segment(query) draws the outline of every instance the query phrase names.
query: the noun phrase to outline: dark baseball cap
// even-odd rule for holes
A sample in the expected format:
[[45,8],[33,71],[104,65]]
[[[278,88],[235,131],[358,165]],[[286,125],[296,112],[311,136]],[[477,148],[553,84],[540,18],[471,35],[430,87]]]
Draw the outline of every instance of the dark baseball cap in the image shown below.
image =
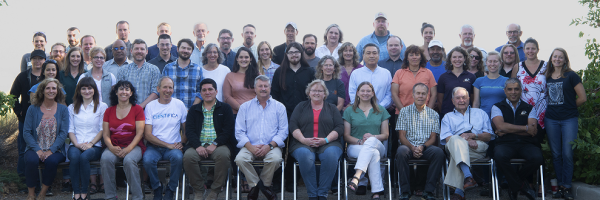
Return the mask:
[[36,50],[32,51],[32,52],[30,56],[30,59],[32,59],[37,56],[38,57],[42,57],[40,58],[46,59],[46,53],[42,50]]

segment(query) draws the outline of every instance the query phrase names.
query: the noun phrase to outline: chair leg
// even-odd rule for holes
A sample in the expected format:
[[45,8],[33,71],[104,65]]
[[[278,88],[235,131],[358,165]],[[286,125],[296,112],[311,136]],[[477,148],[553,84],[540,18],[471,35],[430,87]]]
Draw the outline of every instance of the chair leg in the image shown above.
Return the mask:
[[130,199],[129,198],[129,191],[130,187],[128,183],[127,182],[126,193],[126,200]]
[[388,183],[389,195],[389,199],[391,200],[393,199],[392,194],[392,190],[391,173],[391,160],[389,159],[387,160],[388,176]]
[[285,160],[282,160],[281,165],[282,172],[281,177],[281,200],[284,200],[285,193],[284,180],[284,172],[285,164]]
[[540,165],[540,174],[541,178],[542,192],[541,190],[542,195],[542,199],[545,199],[545,193],[544,182],[543,169],[543,165]]
[[341,197],[340,185],[341,183],[340,179],[341,177],[341,164],[339,160],[338,162],[338,178],[337,182],[338,180],[337,188],[338,193],[337,197],[338,195],[338,200],[342,200],[340,199]]
[[293,199],[296,200],[297,196],[297,176],[296,174],[298,165],[297,167],[296,163],[294,163],[293,170],[294,176],[293,174],[294,184],[294,195]]
[[[224,199],[229,200],[229,196],[230,194],[229,195],[230,184],[229,186],[230,182],[230,169],[232,168],[228,168],[227,174],[226,189],[226,198]],[[182,200],[184,200],[183,198]]]
[[444,188],[444,178],[445,180],[444,166],[441,171],[441,177],[442,191],[442,195],[444,200],[448,200],[449,198],[450,197],[446,196],[446,190],[447,190],[445,186]]
[[498,198],[499,198],[499,190],[497,182],[496,172],[496,168],[495,163],[493,159],[490,159],[490,168],[492,187],[492,198],[495,200]]
[[38,172],[40,185],[40,189],[43,185],[42,180],[42,170],[39,166],[38,168]]
[[186,195],[185,191],[186,185],[185,172],[183,172],[182,175],[183,175],[182,182],[183,187],[182,188],[182,200],[185,200],[185,193]]
[[345,196],[345,200],[348,200],[348,189],[347,184],[348,186],[347,180],[348,182],[347,175],[347,161],[348,160],[344,159],[344,182]]
[[[400,174],[399,170],[396,170],[397,177],[398,183],[400,179]],[[398,195],[400,196],[402,192],[401,191],[401,187],[399,183],[398,186]]]
[[238,165],[237,168],[237,180],[236,184],[237,192],[237,200],[240,200],[240,189],[241,191],[240,184],[240,169]]

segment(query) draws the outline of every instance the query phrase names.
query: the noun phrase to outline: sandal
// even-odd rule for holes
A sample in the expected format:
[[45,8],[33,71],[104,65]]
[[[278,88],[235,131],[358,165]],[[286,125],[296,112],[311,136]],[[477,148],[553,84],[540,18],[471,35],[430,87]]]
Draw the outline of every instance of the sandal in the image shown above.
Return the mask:
[[102,183],[101,183],[98,185],[99,187],[97,191],[99,193],[104,193],[105,192],[104,188],[104,184]]
[[245,181],[243,181],[243,183],[240,187],[241,191],[239,192],[244,193],[249,193],[251,189],[250,188],[247,182]]
[[[384,194],[384,191],[380,191],[382,192],[373,193],[372,196],[372,200],[381,200],[381,196],[385,195]],[[373,197],[376,195],[378,195],[377,197]]]
[[98,192],[96,184],[90,184],[89,187],[89,194],[94,194]]
[[356,183],[352,182],[355,178],[357,181],[358,182],[361,180],[357,177],[355,176],[348,180],[349,184],[348,182],[347,188],[351,189],[352,191],[356,192],[356,191],[358,187]]

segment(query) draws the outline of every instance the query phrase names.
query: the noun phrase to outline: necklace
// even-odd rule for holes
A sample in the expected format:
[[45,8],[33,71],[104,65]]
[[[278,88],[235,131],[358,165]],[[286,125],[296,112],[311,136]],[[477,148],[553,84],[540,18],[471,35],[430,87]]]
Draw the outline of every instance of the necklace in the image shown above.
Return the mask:
[[419,71],[418,67],[416,71],[413,71],[409,66],[409,70],[412,72],[418,72]]
[[44,108],[48,111],[52,110],[53,105],[52,107],[51,105],[51,108],[49,108],[44,105],[41,106],[46,107]]

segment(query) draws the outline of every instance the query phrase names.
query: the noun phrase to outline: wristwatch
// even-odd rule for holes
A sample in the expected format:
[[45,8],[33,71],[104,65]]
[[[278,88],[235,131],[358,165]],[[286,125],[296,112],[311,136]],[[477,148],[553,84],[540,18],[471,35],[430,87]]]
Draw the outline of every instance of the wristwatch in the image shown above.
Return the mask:
[[215,141],[213,141],[212,144],[216,146],[218,146],[218,143]]
[[274,146],[273,145],[269,143],[268,145],[270,146],[270,150],[273,150],[274,148]]

